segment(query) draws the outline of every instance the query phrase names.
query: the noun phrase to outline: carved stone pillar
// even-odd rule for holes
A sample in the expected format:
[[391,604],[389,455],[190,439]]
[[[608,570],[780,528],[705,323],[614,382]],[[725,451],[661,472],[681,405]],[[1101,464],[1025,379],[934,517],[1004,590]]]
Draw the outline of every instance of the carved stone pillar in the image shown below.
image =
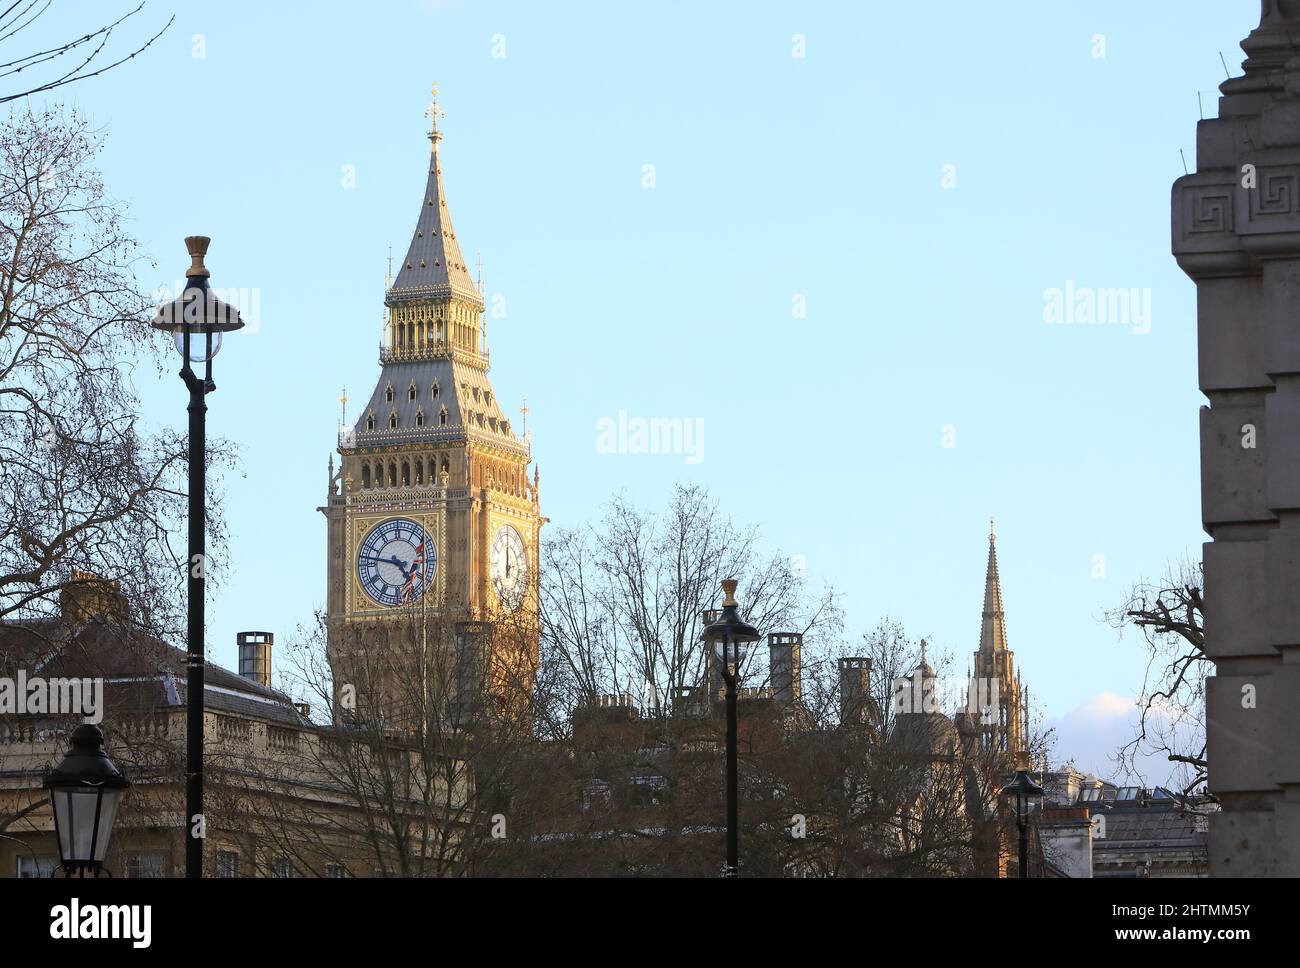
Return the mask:
[[1245,74],[1222,83],[1219,117],[1198,123],[1196,172],[1175,181],[1172,200],[1173,252],[1180,266],[1198,285],[1199,386],[1210,404],[1201,411],[1202,524],[1212,540],[1204,545],[1206,650],[1218,670],[1208,685],[1206,711],[1210,787],[1224,807],[1210,822],[1210,863],[1212,876],[1300,876],[1300,668],[1300,0],[1263,0],[1260,26],[1243,42]]

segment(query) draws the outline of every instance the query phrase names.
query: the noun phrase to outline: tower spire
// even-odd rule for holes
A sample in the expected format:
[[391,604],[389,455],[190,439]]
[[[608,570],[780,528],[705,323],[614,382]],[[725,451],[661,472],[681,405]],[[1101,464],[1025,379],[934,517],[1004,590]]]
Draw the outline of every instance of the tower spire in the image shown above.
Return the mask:
[[407,254],[399,266],[397,277],[387,291],[386,300],[391,305],[414,300],[461,299],[482,312],[482,301],[463,258],[452,222],[442,178],[438,146],[443,136],[437,123],[444,114],[437,104],[437,85],[433,85],[433,99],[424,114],[432,120],[428,136],[432,147],[423,202]]
[[990,519],[989,545],[980,644],[980,652],[985,653],[1007,649],[1007,639],[996,553],[996,538],[993,519]]

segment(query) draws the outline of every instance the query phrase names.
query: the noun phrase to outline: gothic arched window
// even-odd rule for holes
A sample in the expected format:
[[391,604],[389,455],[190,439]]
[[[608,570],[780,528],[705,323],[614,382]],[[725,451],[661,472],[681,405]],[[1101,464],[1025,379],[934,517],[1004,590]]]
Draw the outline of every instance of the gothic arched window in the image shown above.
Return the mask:
[[369,464],[363,464],[362,469],[362,485],[363,489],[369,489],[371,486],[371,476]]
[[373,412],[367,415],[366,427],[367,431],[374,431],[374,416]]
[[409,486],[411,481],[410,466],[409,461],[403,461],[401,466],[402,476],[402,482],[403,486]]
[[386,387],[385,394],[385,401],[388,403],[392,403],[394,399],[394,390],[391,384]]
[[412,402],[416,400],[417,394],[417,389],[413,380],[408,389],[408,400]]
[[389,422],[389,429],[396,429],[398,425],[398,417],[395,410],[390,413]]
[[384,466],[382,462],[375,464],[375,485],[378,489],[384,487]]
[[446,407],[444,406],[440,408],[439,417],[439,422],[440,426],[447,426],[448,413]]
[[424,422],[424,416],[422,408],[417,410],[415,417],[415,426],[418,428],[423,426]]
[[431,387],[431,399],[437,399],[439,395],[440,390],[439,385],[437,380],[434,380]]

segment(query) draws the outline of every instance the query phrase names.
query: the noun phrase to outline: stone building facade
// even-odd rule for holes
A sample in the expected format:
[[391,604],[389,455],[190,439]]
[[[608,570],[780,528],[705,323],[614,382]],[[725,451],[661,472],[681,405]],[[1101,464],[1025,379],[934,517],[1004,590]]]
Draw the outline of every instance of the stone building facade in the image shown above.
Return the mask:
[[1210,870],[1213,876],[1300,876],[1300,709],[1292,699],[1300,692],[1300,392],[1300,5],[1293,0],[1263,0],[1260,24],[1242,43],[1245,73],[1222,83],[1218,117],[1198,122],[1195,171],[1175,181],[1172,196],[1172,248],[1179,265],[1197,285],[1199,386],[1209,401],[1200,413],[1202,521],[1210,540],[1204,546],[1205,650],[1218,672],[1208,681],[1206,708],[1209,789],[1224,805],[1210,822]]

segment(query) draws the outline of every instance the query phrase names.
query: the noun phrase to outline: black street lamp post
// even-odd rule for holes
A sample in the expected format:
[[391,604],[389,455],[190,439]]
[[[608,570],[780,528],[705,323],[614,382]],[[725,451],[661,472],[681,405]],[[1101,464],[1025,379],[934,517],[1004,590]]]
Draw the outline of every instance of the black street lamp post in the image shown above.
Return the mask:
[[[223,334],[243,327],[244,323],[234,307],[214,297],[208,286],[209,270],[203,265],[210,238],[192,235],[184,240],[193,265],[186,271],[186,287],[176,299],[160,306],[151,326],[172,333],[184,363],[180,375],[189,391],[189,444],[187,664],[186,839],[186,878],[202,877],[203,841],[204,606],[205,548],[206,395],[216,389],[212,376],[212,360],[219,351]],[[191,363],[203,363],[205,372],[202,380],[194,373]]]
[[72,748],[46,776],[43,785],[50,793],[58,849],[65,876],[99,877],[108,848],[112,827],[120,801],[130,784],[105,753],[102,731],[96,725],[82,724],[72,733]]
[[1012,799],[1016,817],[1019,837],[1018,870],[1018,878],[1028,878],[1028,818],[1031,800],[1044,796],[1044,790],[1030,778],[1027,764],[1022,761],[1014,779],[1001,788],[1001,796]]
[[725,877],[738,877],[737,684],[741,662],[747,653],[749,646],[761,638],[760,631],[740,618],[736,596],[737,580],[727,579],[722,582],[725,597],[720,617],[705,628],[703,637],[719,666],[725,683],[727,731],[726,759],[727,781],[727,862]]

